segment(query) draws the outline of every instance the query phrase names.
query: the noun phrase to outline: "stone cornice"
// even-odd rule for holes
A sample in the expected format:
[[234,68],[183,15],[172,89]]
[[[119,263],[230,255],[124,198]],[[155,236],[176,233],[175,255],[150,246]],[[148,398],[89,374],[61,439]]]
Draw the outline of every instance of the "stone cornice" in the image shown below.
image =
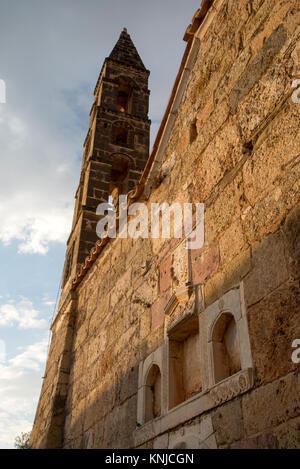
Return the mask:
[[164,415],[152,420],[137,428],[134,433],[135,446],[140,446],[150,440],[198,416],[216,407],[229,400],[250,390],[254,384],[254,376],[252,368],[247,368],[227,378],[213,386],[212,388],[199,393],[186,401],[171,409]]
[[176,309],[178,305],[187,303],[194,289],[192,285],[184,285],[184,286],[177,288],[174,292],[164,309],[164,314],[169,315]]

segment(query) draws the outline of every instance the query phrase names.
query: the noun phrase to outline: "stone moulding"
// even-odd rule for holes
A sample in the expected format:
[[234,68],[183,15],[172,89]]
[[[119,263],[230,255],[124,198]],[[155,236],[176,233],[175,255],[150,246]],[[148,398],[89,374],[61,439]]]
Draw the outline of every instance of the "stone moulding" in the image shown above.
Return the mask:
[[171,297],[164,309],[164,311],[165,315],[169,315],[176,309],[178,305],[187,303],[189,299],[192,294],[194,289],[192,285],[189,284],[184,286],[177,288]]
[[214,386],[210,391],[210,396],[215,404],[215,405],[219,405],[249,390],[253,385],[254,381],[253,368],[246,368],[248,369],[242,370],[234,375],[227,378]]
[[253,387],[254,381],[254,375],[252,367],[242,370],[235,374],[225,379],[211,388],[199,393],[188,400],[171,409],[165,414],[153,420],[147,422],[143,425],[137,428],[134,433],[134,437],[136,446],[142,445],[148,441],[190,420],[203,414],[231,399],[248,391]]

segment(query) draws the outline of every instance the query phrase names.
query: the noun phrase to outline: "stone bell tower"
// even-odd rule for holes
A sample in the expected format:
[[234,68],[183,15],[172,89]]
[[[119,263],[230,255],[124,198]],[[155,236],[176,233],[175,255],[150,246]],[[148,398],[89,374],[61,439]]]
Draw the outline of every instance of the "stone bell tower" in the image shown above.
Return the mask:
[[148,78],[150,73],[145,67],[125,27],[109,57],[105,59],[103,66],[94,91],[94,101],[90,113],[89,129],[85,140],[80,180],[75,199],[75,207],[71,234],[68,240],[62,287],[64,287],[77,272],[97,240],[96,227],[99,218],[96,214],[97,206],[103,202],[108,202],[110,195],[114,201],[120,194],[126,194],[135,187],[145,166],[149,153],[150,120],[148,118],[148,109],[149,101]]

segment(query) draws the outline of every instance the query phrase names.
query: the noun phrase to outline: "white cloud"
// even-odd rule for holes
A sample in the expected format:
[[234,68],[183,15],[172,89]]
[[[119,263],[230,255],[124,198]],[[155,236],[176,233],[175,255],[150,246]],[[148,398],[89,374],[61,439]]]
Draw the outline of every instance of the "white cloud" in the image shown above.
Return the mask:
[[[5,80],[7,88],[6,104],[0,106],[0,150],[1,162],[0,185],[0,242],[8,243],[19,240],[19,252],[46,254],[50,243],[64,243],[70,231],[73,208],[73,198],[79,178],[82,147],[89,123],[89,111],[93,102],[93,92],[104,58],[109,54],[118,38],[125,21],[145,65],[151,69],[150,82],[151,93],[150,108],[154,134],[167,101],[185,44],[177,33],[184,30],[199,5],[199,0],[189,0],[189,8],[179,0],[166,0],[162,2],[147,2],[115,0],[113,8],[106,0],[90,0],[88,9],[82,2],[52,0],[43,6],[38,1],[19,2],[17,18],[13,2],[6,2],[1,10],[0,25],[1,43],[9,45],[1,49],[1,78]],[[174,4],[171,26],[166,35],[166,21]],[[116,10],[120,13],[116,22]],[[153,24],[157,33],[153,36]],[[163,38],[164,48],[160,47]],[[147,21],[140,21],[147,16]]]
[[0,363],[0,448],[13,448],[15,437],[21,434],[21,432],[26,432],[31,430],[42,382],[42,375],[45,363],[48,340],[46,336],[42,341],[28,346],[19,354],[4,363]]
[[44,305],[49,306],[53,306],[55,305],[55,301],[50,297],[48,293],[45,293],[43,296],[42,301]]
[[38,318],[39,312],[35,310],[31,301],[25,298],[24,298],[17,302],[10,302],[0,305],[0,326],[14,326],[16,323],[19,329],[35,329],[46,328],[48,324],[46,320]]
[[[61,140],[59,136],[47,135],[41,125],[31,121],[29,116],[25,125],[25,118],[18,117],[10,112],[5,108],[0,108],[1,171],[0,178],[0,239],[4,244],[8,244],[13,240],[19,240],[19,252],[25,253],[46,254],[49,248],[49,244],[54,242],[65,243],[69,233],[74,203],[73,194],[79,176],[78,163],[76,163],[76,151],[79,147],[77,139]],[[68,114],[68,109],[64,112]]]
[[4,341],[0,339],[0,364],[4,362],[5,362],[6,358],[6,346]]
[[55,302],[53,301],[44,301],[43,303],[47,306],[54,306],[55,304]]
[[[24,373],[24,370],[29,370],[40,371],[40,365],[44,363],[46,359],[46,353],[48,341],[46,337],[44,340],[40,342],[30,345],[24,349],[24,351],[13,358],[9,360],[10,367],[11,367],[8,371],[8,376],[11,369],[16,370],[20,370]],[[5,372],[3,377],[6,377]]]

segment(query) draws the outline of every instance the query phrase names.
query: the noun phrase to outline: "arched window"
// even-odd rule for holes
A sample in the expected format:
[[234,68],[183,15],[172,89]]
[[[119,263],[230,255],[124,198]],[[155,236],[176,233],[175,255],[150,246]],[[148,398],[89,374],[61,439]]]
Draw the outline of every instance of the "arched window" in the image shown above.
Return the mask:
[[128,141],[128,131],[126,127],[122,126],[118,126],[116,129],[115,138],[115,143],[118,145],[127,145]]
[[193,143],[196,139],[198,135],[197,124],[196,118],[195,120],[193,120],[190,126],[190,143]]
[[120,79],[120,84],[118,89],[117,100],[117,107],[118,111],[123,112],[130,112],[131,102],[132,89],[130,84],[125,80],[124,79]]
[[128,189],[128,182],[129,162],[126,156],[119,154],[115,154],[113,160],[111,169],[110,186],[110,194],[113,200],[113,204],[117,207],[119,195],[127,193]]
[[161,375],[160,370],[158,366],[154,364],[151,367],[147,376],[146,384],[145,389],[145,422],[151,420],[160,416],[161,414]]
[[237,329],[235,320],[232,314],[228,312],[223,312],[215,323],[212,336],[213,354],[213,360],[215,383],[216,383],[236,373],[241,370],[240,351]]

